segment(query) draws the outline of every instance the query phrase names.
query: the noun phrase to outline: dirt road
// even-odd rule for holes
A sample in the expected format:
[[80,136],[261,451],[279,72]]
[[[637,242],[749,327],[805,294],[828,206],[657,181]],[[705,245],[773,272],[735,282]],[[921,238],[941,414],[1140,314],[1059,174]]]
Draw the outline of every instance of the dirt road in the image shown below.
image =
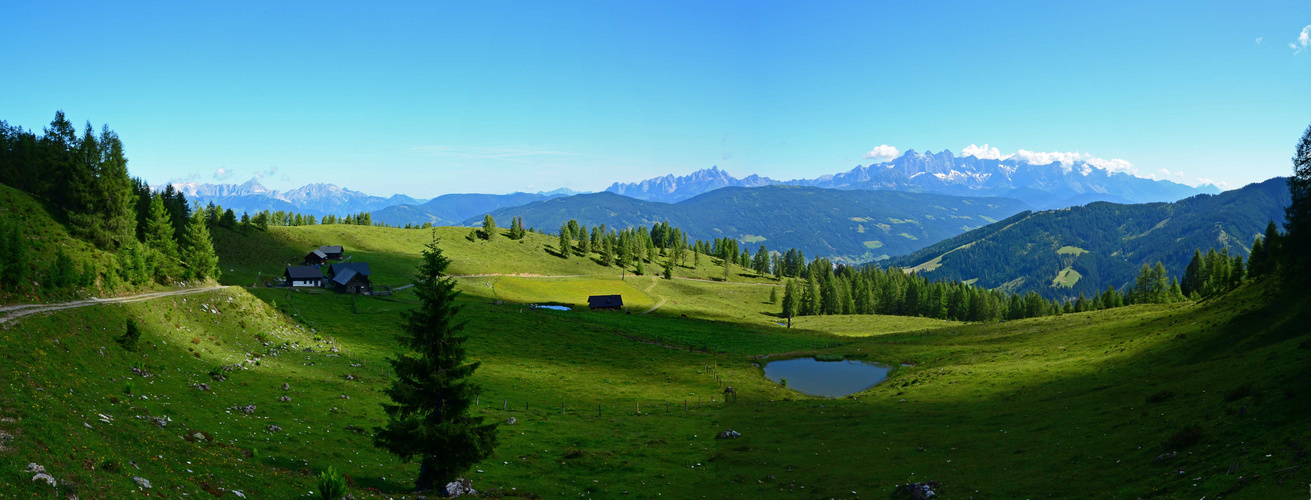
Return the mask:
[[212,286],[200,288],[191,288],[160,292],[147,293],[122,297],[104,298],[94,298],[82,300],[48,304],[33,304],[0,306],[0,324],[5,324],[32,314],[103,304],[124,303],[137,302],[159,298],[208,292],[228,288],[223,286]]

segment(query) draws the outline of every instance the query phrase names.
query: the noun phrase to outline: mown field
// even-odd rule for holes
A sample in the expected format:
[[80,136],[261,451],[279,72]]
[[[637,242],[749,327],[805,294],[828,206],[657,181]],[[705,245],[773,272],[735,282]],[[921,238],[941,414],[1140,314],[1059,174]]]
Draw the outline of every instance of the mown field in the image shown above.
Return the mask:
[[[995,324],[964,324],[914,318],[859,316],[798,318],[791,330],[778,326],[768,280],[736,275],[731,283],[627,276],[583,258],[561,259],[548,253],[552,238],[532,235],[525,241],[469,242],[461,228],[439,230],[454,274],[483,276],[459,278],[471,356],[482,364],[475,378],[484,388],[477,413],[501,424],[496,454],[470,471],[475,487],[499,496],[558,498],[835,498],[886,497],[907,481],[938,480],[946,498],[1298,498],[1311,478],[1305,467],[1310,343],[1305,295],[1275,295],[1267,285],[1249,285],[1219,301],[1143,306]],[[251,498],[308,498],[314,487],[311,474],[331,465],[351,475],[355,498],[401,498],[417,470],[373,448],[363,430],[382,423],[381,394],[402,311],[414,304],[408,291],[377,299],[262,287],[235,287],[197,296],[77,309],[23,319],[0,332],[0,433],[10,436],[0,454],[0,498],[53,498],[55,489],[22,472],[29,461],[43,465],[83,498],[117,497],[138,489],[131,476],[148,478],[154,495],[177,498],[238,489]],[[220,235],[225,282],[247,286],[309,247],[340,242],[355,259],[368,259],[382,281],[403,284],[430,232],[350,226],[278,228],[252,236]],[[844,399],[811,398],[768,382],[758,366],[763,357],[831,353],[904,364],[884,383]],[[624,294],[630,313],[541,310],[525,303],[575,305],[600,292]],[[130,316],[147,326],[137,353],[113,342]],[[678,275],[705,279],[723,275],[705,256],[701,267]],[[243,363],[222,382],[208,375],[216,366]],[[723,387],[738,388],[738,400],[724,404]],[[136,415],[173,419],[162,429]],[[725,428],[743,433],[739,439],[715,440]],[[134,376],[132,366],[144,367],[153,377]],[[253,415],[229,408],[253,404]]]

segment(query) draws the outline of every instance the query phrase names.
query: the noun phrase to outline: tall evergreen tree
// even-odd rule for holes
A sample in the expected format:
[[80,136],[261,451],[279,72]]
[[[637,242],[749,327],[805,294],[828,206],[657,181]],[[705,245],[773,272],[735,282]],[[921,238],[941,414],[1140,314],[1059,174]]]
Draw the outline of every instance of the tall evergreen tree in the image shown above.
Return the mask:
[[393,402],[382,404],[388,418],[386,426],[375,428],[374,445],[397,455],[406,462],[418,457],[421,468],[415,484],[418,490],[425,491],[447,484],[471,466],[491,454],[497,442],[495,424],[483,424],[484,418],[470,415],[470,409],[482,389],[470,380],[479,362],[465,363],[467,336],[462,334],[465,323],[457,321],[458,312],[456,282],[444,273],[450,262],[443,254],[435,237],[422,253],[422,261],[414,279],[414,289],[420,303],[415,309],[404,313],[405,324],[399,340],[410,350],[389,360],[396,375],[391,387],[384,391]]
[[1286,219],[1285,224],[1287,242],[1282,249],[1299,271],[1292,274],[1298,275],[1303,268],[1311,263],[1311,226],[1311,126],[1308,126],[1298,142],[1292,159],[1293,175],[1289,180],[1290,204],[1285,210]]
[[151,199],[150,212],[145,233],[145,244],[149,253],[151,263],[150,267],[154,269],[156,279],[163,279],[177,275],[176,268],[179,256],[178,249],[169,215],[164,207],[161,196],[155,195]]
[[788,319],[788,323],[789,329],[791,324],[791,318],[797,314],[798,299],[796,283],[794,279],[788,279],[785,288],[784,295],[782,301],[782,315]]
[[200,211],[196,211],[190,218],[185,230],[181,254],[182,261],[187,265],[187,273],[189,277],[199,280],[204,280],[211,277],[215,278],[219,277],[218,259],[215,253],[210,233],[205,222],[204,214]]
[[572,253],[572,237],[569,231],[567,224],[564,224],[560,229],[559,235],[558,248],[562,258],[568,259]]
[[490,241],[495,238],[496,228],[497,230],[495,221],[490,214],[486,214],[482,226],[482,234],[483,238]]

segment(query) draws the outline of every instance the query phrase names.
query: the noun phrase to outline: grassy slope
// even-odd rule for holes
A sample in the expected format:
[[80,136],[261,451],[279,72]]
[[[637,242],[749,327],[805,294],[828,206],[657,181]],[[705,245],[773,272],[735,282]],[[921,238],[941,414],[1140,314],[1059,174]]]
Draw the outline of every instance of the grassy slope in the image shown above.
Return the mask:
[[[507,289],[535,302],[551,301],[565,289],[585,287],[587,280],[490,277],[461,280],[472,355],[484,363],[476,376],[485,389],[480,413],[498,421],[513,415],[520,423],[503,427],[496,455],[476,468],[475,485],[549,496],[686,496],[690,491],[713,497],[801,496],[814,497],[883,496],[910,478],[943,480],[948,498],[1087,497],[1210,497],[1239,485],[1232,497],[1266,498],[1300,494],[1310,475],[1303,469],[1279,472],[1303,459],[1306,366],[1305,299],[1271,299],[1261,287],[1245,287],[1222,302],[1130,308],[993,325],[971,325],[882,317],[803,318],[791,332],[770,324],[767,286],[597,276],[596,286],[621,286],[668,302],[652,315],[531,310],[493,303]],[[148,476],[160,491],[197,493],[205,480],[273,498],[293,497],[313,488],[303,472],[334,465],[355,477],[357,498],[376,488],[394,498],[415,470],[379,452],[344,426],[380,424],[381,359],[393,350],[399,311],[413,304],[409,293],[378,299],[261,289],[216,292],[222,316],[163,301],[82,309],[26,320],[0,335],[10,368],[0,370],[0,418],[0,430],[19,435],[11,452],[0,453],[0,483],[17,485],[20,497],[48,490],[15,472],[31,460],[76,481],[85,492],[125,492],[131,475]],[[827,400],[805,397],[767,382],[753,363],[756,354],[824,351],[915,363],[857,397]],[[315,232],[336,230],[351,252],[396,259],[374,267],[398,277],[423,239],[385,243],[368,228],[325,227],[276,229],[271,236],[325,244]],[[590,265],[514,254],[508,262],[460,262],[460,256],[496,256],[480,245],[520,245],[509,241],[469,243],[458,234],[444,245],[458,272],[558,273],[558,267]],[[138,388],[153,398],[111,405],[137,356],[124,352],[109,340],[128,314],[150,324],[143,361],[163,374]],[[264,348],[252,336],[271,331],[319,352],[269,357],[207,393],[188,388],[212,366]],[[1192,424],[1201,427],[1201,440],[1175,458],[1153,464],[1168,436]],[[735,404],[666,412],[661,402],[707,401],[727,384],[738,388],[742,397]],[[137,462],[143,470],[85,470],[82,462],[110,456]],[[190,444],[179,438],[184,427],[205,430],[232,447]],[[130,417],[145,412],[173,415],[176,427],[157,429]],[[333,340],[348,358],[325,357],[314,335]],[[251,402],[261,407],[254,416],[225,414],[222,408]],[[251,277],[265,264],[226,256],[223,267],[246,265]],[[744,433],[741,439],[716,442],[711,435],[728,427]],[[263,306],[272,303],[305,326],[303,332]],[[276,402],[283,381],[290,381],[292,402]],[[1225,395],[1249,382],[1255,388],[1226,403]],[[1176,394],[1156,404],[1144,399],[1164,389]],[[116,416],[113,426],[96,422],[97,411]],[[269,422],[283,426],[281,435],[260,431]],[[256,460],[239,453],[249,445],[260,449]],[[359,230],[359,250],[346,240]],[[186,348],[207,348],[197,360]]]
[[[0,218],[19,221],[28,247],[27,252],[29,265],[27,275],[32,282],[40,284],[55,258],[58,249],[62,248],[73,261],[75,271],[81,274],[84,262],[91,262],[97,266],[99,272],[104,272],[104,263],[114,258],[113,254],[98,249],[86,242],[72,237],[66,227],[58,222],[51,209],[22,191],[0,184]],[[38,287],[28,287],[21,291],[0,289],[0,304],[50,302],[84,297],[88,295],[103,296],[132,291],[131,285],[123,284],[116,290],[105,289],[101,280],[86,289],[69,289],[53,293]],[[146,285],[145,289],[157,289],[155,285]]]

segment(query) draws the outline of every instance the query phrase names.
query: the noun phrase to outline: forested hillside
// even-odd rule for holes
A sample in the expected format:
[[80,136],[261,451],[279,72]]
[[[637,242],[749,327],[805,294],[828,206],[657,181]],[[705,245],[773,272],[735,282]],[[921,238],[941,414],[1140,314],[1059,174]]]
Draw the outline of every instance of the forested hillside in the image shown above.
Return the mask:
[[182,194],[171,189],[154,194],[143,181],[129,177],[123,141],[105,125],[97,132],[88,122],[81,135],[61,111],[40,135],[0,120],[0,215],[0,302],[34,302],[73,296],[104,295],[184,282],[204,281],[217,276],[218,268],[209,231],[221,218],[217,210],[192,209]]
[[[771,186],[754,188],[723,188],[674,204],[641,201],[611,193],[598,193],[544,201],[491,212],[503,227],[518,215],[526,226],[551,231],[572,219],[586,226],[606,225],[611,228],[650,226],[663,222],[683,229],[690,238],[708,240],[728,237],[753,247],[760,245],[777,250],[796,248],[808,256],[827,257],[839,262],[864,262],[912,252],[924,246],[1007,217],[1029,208],[1020,201],[1007,198],[974,198],[886,191],[833,190],[807,187]],[[482,216],[466,221],[466,225],[481,222]]]
[[1181,276],[1195,251],[1212,249],[1247,258],[1252,242],[1264,232],[1269,222],[1282,220],[1290,198],[1286,178],[1276,178],[1218,195],[1198,195],[1178,202],[1125,205],[1101,202],[1073,208],[1025,214],[941,242],[905,256],[890,259],[885,265],[910,268],[930,279],[973,280],[976,285],[1022,293],[1032,291],[1047,297],[1091,296],[1110,285],[1120,289],[1132,282],[1142,266],[1162,262],[1172,275]]

